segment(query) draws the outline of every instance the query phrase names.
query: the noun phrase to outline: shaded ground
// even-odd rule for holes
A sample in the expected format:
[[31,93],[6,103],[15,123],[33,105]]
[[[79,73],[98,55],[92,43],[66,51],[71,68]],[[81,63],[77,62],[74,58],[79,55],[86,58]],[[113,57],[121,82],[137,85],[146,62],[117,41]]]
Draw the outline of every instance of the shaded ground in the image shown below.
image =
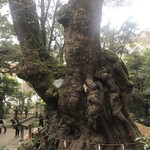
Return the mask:
[[[13,149],[13,150],[17,148],[18,146],[19,140],[21,139],[19,135],[19,137],[15,137],[15,129],[9,128],[8,127],[6,134],[2,134],[4,133],[0,134],[0,146],[5,145],[7,145],[11,148],[9,149]],[[25,130],[25,135],[29,134],[28,133],[28,130]]]
[[[20,131],[20,136],[18,137],[15,136],[15,130],[12,126],[12,124],[10,120],[11,120],[11,118],[6,118],[8,119],[5,119],[6,123],[5,125],[10,128],[7,128],[7,132],[5,134],[1,133],[0,136],[0,146],[4,145],[8,145],[10,149],[10,150],[14,150],[18,148],[19,142],[21,138],[21,133]],[[29,130],[24,130],[24,139],[27,139],[28,137]],[[36,128],[32,129],[32,130],[36,130],[34,129]]]
[[[15,130],[12,128],[8,128],[6,134],[0,134],[0,146],[4,145],[8,145],[10,148],[10,150],[14,150],[18,147],[19,143],[20,138],[21,139],[19,135],[19,137],[15,137]],[[137,125],[141,132],[145,137],[150,137],[150,127],[147,127],[140,124],[138,122]],[[25,138],[28,138],[28,130],[25,130]],[[7,124],[9,124],[8,121]]]

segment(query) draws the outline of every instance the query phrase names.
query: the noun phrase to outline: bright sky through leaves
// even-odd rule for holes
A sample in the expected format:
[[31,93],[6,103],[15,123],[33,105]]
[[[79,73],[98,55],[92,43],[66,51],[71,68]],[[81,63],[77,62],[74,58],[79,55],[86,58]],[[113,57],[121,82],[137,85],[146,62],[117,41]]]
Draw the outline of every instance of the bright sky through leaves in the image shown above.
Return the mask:
[[[149,18],[150,10],[150,0],[135,0],[135,2],[133,6],[128,6],[116,8],[117,7],[113,8],[103,7],[103,11],[102,26],[106,24],[109,21],[107,20],[111,21],[113,26],[120,26],[127,18],[132,17],[135,22],[137,22],[137,23],[141,29],[142,30],[147,29],[145,30],[150,30],[150,22]],[[8,14],[8,7],[4,7],[4,10],[2,11],[2,15]],[[59,0],[64,3],[63,4],[67,2],[69,0]]]
[[106,8],[106,7],[102,10],[104,11],[103,14],[102,25],[107,24],[105,23],[109,21],[107,20],[110,20],[114,26],[120,26],[126,19],[131,17],[139,26],[139,28],[144,29],[149,29],[150,31],[150,22],[149,18],[150,10],[150,0],[136,0],[134,5],[130,6],[121,7],[117,8]]

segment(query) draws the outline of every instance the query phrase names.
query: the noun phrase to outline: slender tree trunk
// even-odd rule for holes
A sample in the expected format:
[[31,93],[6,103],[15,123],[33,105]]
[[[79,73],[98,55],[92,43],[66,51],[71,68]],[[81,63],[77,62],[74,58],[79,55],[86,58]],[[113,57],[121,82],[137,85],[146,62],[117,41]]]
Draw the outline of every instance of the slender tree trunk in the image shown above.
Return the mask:
[[44,46],[46,47],[46,33],[45,26],[47,18],[46,19],[45,8],[45,1],[43,0],[41,0],[41,16],[40,20],[41,24],[41,34],[42,38],[41,39]]
[[3,119],[4,117],[4,105],[3,98],[1,96],[0,99],[1,97],[0,102],[0,119]]
[[[53,40],[54,35],[53,34],[55,26],[56,18],[56,14],[59,4],[59,0],[56,2],[56,6],[54,12],[52,23],[51,30],[50,37],[48,45],[48,50],[51,51],[51,45]],[[51,53],[52,53],[53,52],[51,52]]]

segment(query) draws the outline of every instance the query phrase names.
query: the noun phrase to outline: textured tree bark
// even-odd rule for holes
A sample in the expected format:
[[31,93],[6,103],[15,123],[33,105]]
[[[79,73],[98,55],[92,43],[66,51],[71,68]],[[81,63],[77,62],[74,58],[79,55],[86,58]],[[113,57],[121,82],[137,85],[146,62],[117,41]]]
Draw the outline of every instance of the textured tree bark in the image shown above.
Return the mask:
[[[135,142],[135,138],[140,134],[136,126],[130,117],[129,107],[133,85],[130,81],[127,69],[124,64],[117,55],[109,51],[101,50],[100,45],[99,31],[100,27],[101,16],[103,0],[87,0],[89,1],[81,0],[70,0],[68,5],[63,7],[58,14],[57,20],[64,26],[65,34],[65,49],[67,68],[66,78],[61,92],[58,104],[61,118],[63,123],[69,128],[69,132],[65,132],[60,136],[64,139],[75,141],[73,142],[67,143],[66,149],[71,150],[77,149],[80,150],[94,149],[95,146],[101,143],[106,145],[101,148],[105,150],[121,150],[121,144],[130,143],[135,143],[126,147],[127,150],[140,149],[138,143]],[[60,143],[58,149],[62,149],[64,146],[60,139]]]

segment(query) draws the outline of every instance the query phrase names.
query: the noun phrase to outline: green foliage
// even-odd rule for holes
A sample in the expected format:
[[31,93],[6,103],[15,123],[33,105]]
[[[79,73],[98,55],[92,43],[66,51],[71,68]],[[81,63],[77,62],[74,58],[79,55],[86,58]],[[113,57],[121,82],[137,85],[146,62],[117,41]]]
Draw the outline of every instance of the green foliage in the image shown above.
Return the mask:
[[15,94],[18,90],[19,83],[13,78],[10,76],[5,75],[1,74],[2,77],[0,78],[1,82],[0,90],[1,88],[0,93],[1,94],[5,94],[5,97],[12,96],[12,94]]
[[150,48],[148,48],[143,52],[144,58],[144,62],[143,63],[144,65],[143,66],[146,71],[150,70],[150,66],[149,68],[150,64]]
[[35,145],[37,141],[37,139],[35,138],[33,138],[29,140],[25,140],[21,139],[19,142],[19,146],[18,150],[25,150],[30,149],[31,150],[35,150]]
[[13,68],[13,64],[16,64],[20,59],[21,53],[20,48],[17,44],[13,44],[10,40],[9,42],[5,41],[1,41],[0,52],[0,64],[1,68],[0,71],[1,73],[4,72],[2,73],[7,72],[14,72],[15,70],[15,68]]
[[0,79],[0,118],[3,118],[4,116],[4,106],[7,99],[8,102],[8,98],[10,98],[14,96],[14,93],[16,93],[16,90],[19,90],[17,89],[19,84],[18,83],[18,82],[9,76],[6,75],[1,73],[0,76],[1,74]]
[[15,101],[19,109],[19,110],[21,113],[22,114],[24,110],[24,109],[26,105],[29,110],[32,106],[31,101],[32,103],[31,98],[32,94],[29,90],[29,92],[24,92],[20,90],[18,90],[15,94],[15,96],[11,99],[14,101]]
[[126,64],[131,72],[137,71],[138,70],[142,67],[144,59],[144,57],[139,53],[141,52],[135,51],[134,51],[130,54],[124,56],[126,57],[123,58],[126,63]]
[[134,84],[134,86],[131,105],[131,109],[132,113],[134,113],[136,118],[139,118],[139,122],[144,124],[148,126],[150,126],[150,87],[150,73],[149,75],[150,69],[150,49],[145,49],[144,51],[140,52],[132,52],[132,53],[125,56],[124,59],[129,70],[130,74],[130,76]]
[[9,22],[6,16],[1,16],[0,14],[0,25],[1,23],[0,30],[0,37],[5,39],[6,40],[13,37],[14,31],[13,25]]
[[[10,64],[14,62],[18,62],[21,55],[21,52],[19,47],[18,44],[14,43],[14,28],[13,26],[8,19],[7,16],[3,16],[0,12],[0,40],[1,38],[0,43],[0,72],[7,72],[12,70],[11,66]],[[6,6],[5,5],[5,1],[1,1],[0,3],[0,7]]]
[[1,83],[0,86],[0,105],[1,103],[0,108],[0,118],[3,118],[4,112],[4,106],[5,108],[5,112],[7,112],[8,113],[12,107],[13,102],[14,103],[18,106],[19,106],[21,112],[25,111],[24,110],[24,107],[27,106],[29,108],[31,108],[31,98],[32,94],[29,90],[29,92],[22,91],[22,89],[20,89],[20,85],[21,86],[16,79],[13,78],[15,77],[12,77],[6,74],[2,74],[1,72],[0,83]]
[[0,148],[0,150],[9,150],[9,146],[7,145],[1,145]]
[[143,143],[144,145],[143,149],[146,150],[148,150],[150,147],[150,137],[142,137],[144,136],[140,137],[136,139],[135,140],[135,141],[139,141]]
[[135,31],[136,33],[137,28],[137,24],[130,19],[130,18],[124,22],[119,28],[115,27],[111,27],[111,23],[109,22],[106,26],[102,27],[101,32],[101,44],[102,48],[107,50],[111,50],[115,52],[121,56],[122,56],[123,53],[128,53],[129,49],[134,46],[132,38],[136,36]]

